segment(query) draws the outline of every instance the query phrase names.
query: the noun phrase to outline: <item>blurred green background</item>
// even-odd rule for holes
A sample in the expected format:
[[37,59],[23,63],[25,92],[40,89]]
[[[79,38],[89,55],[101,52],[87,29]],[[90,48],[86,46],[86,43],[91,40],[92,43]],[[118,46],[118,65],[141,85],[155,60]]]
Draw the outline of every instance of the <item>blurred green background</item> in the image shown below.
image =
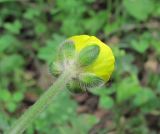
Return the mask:
[[74,95],[66,90],[62,93],[58,99],[51,104],[47,110],[41,114],[39,118],[27,129],[26,134],[160,134],[160,0],[16,0],[0,0],[0,134],[3,134],[6,129],[31,105],[35,102],[38,98],[49,86],[55,80],[50,75],[48,69],[48,65],[55,55],[56,49],[61,42],[68,37],[74,35],[86,34],[96,36],[109,45],[113,50],[116,60],[116,67],[112,77],[105,87],[91,91],[90,93]]

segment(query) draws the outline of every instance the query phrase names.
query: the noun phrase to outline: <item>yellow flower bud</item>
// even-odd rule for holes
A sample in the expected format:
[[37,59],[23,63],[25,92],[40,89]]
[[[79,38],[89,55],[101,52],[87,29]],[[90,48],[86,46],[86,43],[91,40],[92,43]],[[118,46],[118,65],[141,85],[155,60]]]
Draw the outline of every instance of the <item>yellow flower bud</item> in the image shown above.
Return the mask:
[[68,39],[71,40],[74,42],[76,48],[76,52],[78,53],[84,48],[87,46],[95,44],[99,46],[100,48],[100,52],[97,58],[91,65],[84,67],[84,71],[87,72],[95,74],[99,77],[103,79],[104,81],[108,81],[114,69],[114,67],[115,59],[113,54],[111,48],[94,36],[82,35],[78,35],[80,36],[72,36],[72,37]]

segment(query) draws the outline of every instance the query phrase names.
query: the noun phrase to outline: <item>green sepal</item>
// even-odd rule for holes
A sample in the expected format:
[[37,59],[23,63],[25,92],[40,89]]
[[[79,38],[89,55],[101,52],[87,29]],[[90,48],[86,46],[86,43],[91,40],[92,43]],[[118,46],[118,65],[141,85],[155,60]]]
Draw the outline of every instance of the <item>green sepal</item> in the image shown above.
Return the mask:
[[101,86],[105,83],[104,80],[92,73],[82,73],[79,75],[79,79],[81,87],[87,89],[95,87],[97,87]]
[[61,74],[63,70],[62,71],[62,67],[60,63],[61,62],[56,61],[49,64],[49,70],[52,75],[56,77],[60,75]]
[[80,66],[87,66],[91,64],[95,61],[99,54],[100,50],[99,46],[95,44],[91,45],[90,45],[82,49],[79,54],[78,59],[77,61]]
[[68,90],[73,93],[82,93],[86,90],[83,90],[80,86],[79,80],[77,79],[73,79],[66,85]]
[[76,53],[75,49],[75,45],[73,41],[71,40],[67,40],[63,42],[59,49],[58,54],[60,60],[64,60],[71,59],[75,57],[75,51]]

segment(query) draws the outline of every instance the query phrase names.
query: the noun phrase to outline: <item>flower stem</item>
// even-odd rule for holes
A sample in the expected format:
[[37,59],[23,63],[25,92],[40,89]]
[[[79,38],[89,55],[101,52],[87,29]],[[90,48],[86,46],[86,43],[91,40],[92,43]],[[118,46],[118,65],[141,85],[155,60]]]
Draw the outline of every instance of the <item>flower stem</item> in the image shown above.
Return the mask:
[[70,80],[72,76],[71,69],[70,70],[66,70],[48,90],[40,97],[38,101],[27,110],[20,118],[16,121],[8,132],[5,133],[8,134],[22,134],[29,125],[34,121],[37,116],[38,115],[45,109],[48,104],[52,103],[52,100],[64,89],[66,85]]

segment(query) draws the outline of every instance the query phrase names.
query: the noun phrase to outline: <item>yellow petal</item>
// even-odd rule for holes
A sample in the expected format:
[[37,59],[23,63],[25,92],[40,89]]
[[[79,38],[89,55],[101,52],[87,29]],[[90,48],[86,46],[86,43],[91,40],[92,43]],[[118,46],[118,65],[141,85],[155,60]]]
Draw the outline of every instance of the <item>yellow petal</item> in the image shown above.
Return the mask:
[[108,81],[114,69],[114,67],[115,59],[113,54],[111,48],[94,36],[83,35],[79,35],[77,36],[73,36],[70,38],[69,39],[73,41],[74,41],[77,53],[78,52],[79,52],[85,47],[93,44],[97,44],[100,48],[100,52],[98,57],[95,61],[95,62],[88,66],[84,68],[84,71],[96,74],[98,76],[106,81]]

